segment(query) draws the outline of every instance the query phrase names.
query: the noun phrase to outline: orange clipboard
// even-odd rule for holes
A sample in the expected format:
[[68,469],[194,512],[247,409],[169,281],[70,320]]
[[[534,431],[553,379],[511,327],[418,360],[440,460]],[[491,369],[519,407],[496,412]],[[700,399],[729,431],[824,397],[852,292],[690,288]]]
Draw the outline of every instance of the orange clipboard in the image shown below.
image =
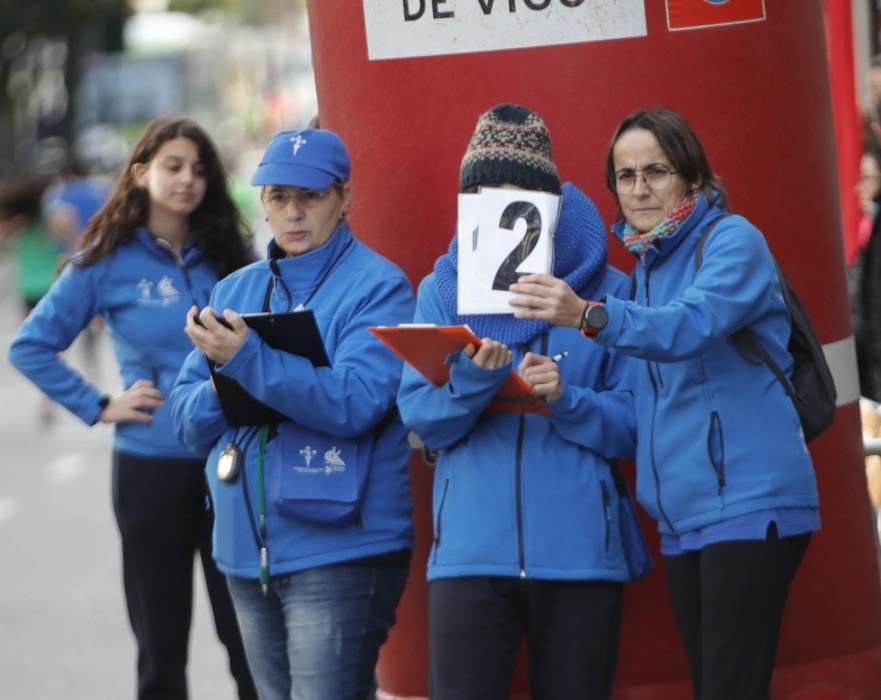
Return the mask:
[[[404,324],[397,326],[376,326],[367,328],[396,354],[436,386],[441,386],[448,381],[450,372],[448,357],[471,343],[479,348],[481,341],[467,325],[441,326],[426,324]],[[489,411],[499,411],[550,414],[550,410],[542,399],[534,395],[530,386],[513,369],[488,407]]]

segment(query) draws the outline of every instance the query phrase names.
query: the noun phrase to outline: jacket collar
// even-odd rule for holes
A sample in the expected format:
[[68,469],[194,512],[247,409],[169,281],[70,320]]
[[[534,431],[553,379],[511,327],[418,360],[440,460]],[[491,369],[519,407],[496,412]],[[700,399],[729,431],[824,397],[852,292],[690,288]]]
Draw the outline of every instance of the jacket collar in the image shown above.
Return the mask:
[[[154,257],[164,260],[173,259],[168,245],[163,243],[146,228],[142,226],[135,229],[134,236],[136,243],[145,249]],[[188,265],[202,257],[202,251],[196,246],[192,236],[190,235],[184,245],[179,252],[181,261]]]
[[274,240],[269,243],[267,252],[269,260],[275,263],[270,266],[273,274],[279,274],[291,292],[310,288],[323,279],[354,239],[348,224],[343,220],[337,227],[326,242],[318,248],[293,257],[286,257],[284,253],[277,245]]
[[[703,193],[698,195],[699,199],[693,211],[672,236],[659,239],[651,248],[646,251],[642,265],[649,270],[658,260],[668,257],[686,239],[700,228],[701,223],[709,212],[715,209],[721,211],[719,192],[713,191],[712,197],[709,201]],[[623,241],[623,231],[625,223],[622,219],[612,226],[613,233],[618,239]]]

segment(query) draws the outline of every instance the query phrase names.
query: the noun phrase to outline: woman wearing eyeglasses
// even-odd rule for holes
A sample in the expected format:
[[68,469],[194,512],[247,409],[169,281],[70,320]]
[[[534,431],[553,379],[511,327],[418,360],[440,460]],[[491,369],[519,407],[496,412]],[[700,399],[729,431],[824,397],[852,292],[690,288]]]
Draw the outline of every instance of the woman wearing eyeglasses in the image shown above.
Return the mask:
[[[729,214],[726,195],[692,127],[676,112],[657,109],[634,112],[623,120],[614,134],[606,161],[607,181],[623,217],[612,229],[636,259],[633,298],[580,299],[561,281],[549,276],[527,276],[511,287],[518,317],[547,319],[562,325],[580,327],[589,339],[643,361],[633,368],[637,419],[637,486],[639,500],[658,523],[672,605],[689,662],[695,695],[699,700],[764,700],[768,693],[788,589],[808,545],[810,533],[819,529],[818,496],[813,468],[795,408],[774,374],[763,364],[744,361],[729,337],[747,326],[788,376],[793,362],[787,350],[790,322],[773,260],[763,235],[744,217]],[[700,267],[694,259],[698,242],[710,226]]]
[[[208,307],[190,310],[186,330],[196,347],[185,363],[172,395],[174,425],[185,443],[210,451],[207,473],[216,511],[214,555],[229,584],[260,700],[372,698],[377,653],[393,623],[408,571],[412,543],[411,500],[407,464],[411,450],[394,404],[402,365],[368,330],[368,326],[411,321],[415,298],[404,272],[355,238],[346,220],[350,199],[350,159],[341,138],[327,130],[307,129],[277,133],[270,143],[251,183],[261,187],[261,198],[273,235],[267,258],[226,278],[215,287]],[[313,313],[330,366],[270,346],[243,320],[242,313]],[[237,382],[249,395],[277,413],[275,419],[233,426],[222,408],[220,377]]]

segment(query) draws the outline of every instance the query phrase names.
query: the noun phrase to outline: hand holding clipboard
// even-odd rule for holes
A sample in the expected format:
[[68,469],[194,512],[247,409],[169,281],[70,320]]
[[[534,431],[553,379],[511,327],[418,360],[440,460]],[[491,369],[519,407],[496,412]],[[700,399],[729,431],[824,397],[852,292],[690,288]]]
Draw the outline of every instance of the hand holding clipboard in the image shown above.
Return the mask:
[[[470,343],[479,348],[482,342],[467,325],[447,326],[438,326],[427,324],[405,324],[397,326],[375,326],[368,329],[400,357],[436,386],[441,386],[449,380],[450,367],[446,360],[451,354],[460,351]],[[550,412],[545,402],[533,394],[531,388],[513,369],[489,406],[487,410],[546,414]]]
[[[250,329],[258,333],[263,341],[270,347],[306,358],[317,368],[330,365],[319,329],[311,310],[287,312],[242,314],[242,318]],[[234,427],[286,422],[290,419],[252,396],[235,380],[215,371],[213,363],[208,362],[224,415],[229,425]]]

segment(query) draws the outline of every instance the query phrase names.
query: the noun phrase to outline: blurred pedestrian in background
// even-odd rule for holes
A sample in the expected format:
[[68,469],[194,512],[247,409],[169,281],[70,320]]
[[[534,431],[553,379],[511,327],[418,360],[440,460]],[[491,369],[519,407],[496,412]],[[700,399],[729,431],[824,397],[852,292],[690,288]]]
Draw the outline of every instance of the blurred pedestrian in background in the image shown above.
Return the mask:
[[[46,186],[44,178],[23,177],[15,181],[0,186],[0,241],[10,245],[15,261],[15,283],[22,310],[22,317],[26,317],[50,288],[56,276],[63,252],[63,245],[49,233],[42,214],[42,204]],[[52,420],[54,409],[51,399],[43,397],[40,408],[40,420],[45,424]]]
[[[581,299],[560,280],[547,276],[527,276],[511,287],[521,318],[541,318],[579,328],[597,343],[633,356],[638,445],[637,449],[638,499],[658,522],[670,596],[691,671],[695,698],[702,700],[767,700],[779,634],[790,586],[813,533],[820,528],[816,480],[796,409],[780,381],[764,362],[749,362],[740,355],[731,335],[745,328],[789,378],[794,363],[787,349],[791,324],[773,257],[761,232],[743,217],[729,214],[726,194],[695,132],[681,115],[665,109],[637,111],[620,122],[606,159],[606,177],[622,216],[612,229],[636,259],[633,301],[620,297]],[[714,227],[704,246],[702,264],[695,262],[697,245],[708,227]]]
[[8,242],[14,252],[16,263],[16,286],[22,305],[23,317],[30,313],[53,283],[60,263],[63,246],[49,234],[42,212],[43,196],[46,190],[46,182],[38,178],[24,177],[11,183],[0,185],[0,240]]
[[[183,330],[188,307],[206,303],[214,282],[252,259],[240,232],[239,215],[227,192],[226,175],[210,138],[190,119],[166,117],[151,122],[135,146],[106,205],[92,218],[78,243],[76,254],[21,327],[8,353],[14,365],[49,396],[88,424],[115,423],[113,462],[113,506],[122,540],[123,578],[130,621],[138,646],[138,700],[184,700],[188,696],[186,674],[188,638],[191,617],[194,554],[201,558],[218,635],[227,649],[240,700],[256,698],[226,584],[211,559],[210,540],[213,515],[204,477],[205,452],[194,451],[176,440],[166,399],[191,345]],[[80,376],[59,356],[98,314],[109,328],[125,391],[109,396]]]
[[[98,212],[107,200],[111,189],[111,180],[90,173],[82,158],[72,156],[58,182],[49,188],[44,198],[43,210],[48,232],[63,245],[68,255],[74,250],[88,223]],[[98,343],[102,327],[100,317],[95,317],[86,327],[80,336],[84,362],[90,376],[96,376],[98,369]]]
[[79,159],[72,158],[62,174],[60,180],[47,191],[44,204],[44,213],[48,228],[65,246],[68,251],[73,251],[91,219],[96,215],[107,200],[111,191],[110,180],[90,174]]
[[[881,438],[881,229],[879,211],[881,211],[881,148],[872,145],[861,157],[859,179],[857,187],[862,213],[858,237],[859,257],[849,272],[849,279],[861,398],[860,407],[864,438]],[[881,536],[881,455],[866,456],[866,472],[870,499],[878,519],[878,531]]]
[[[346,219],[350,201],[350,162],[346,147],[336,134],[321,129],[279,132],[268,145],[251,183],[262,188],[261,201],[274,235],[267,256],[216,285],[208,308],[190,310],[186,330],[197,349],[187,358],[172,394],[174,424],[180,436],[198,452],[210,450],[207,472],[216,511],[214,552],[219,568],[226,573],[261,700],[324,700],[374,697],[374,669],[380,647],[393,623],[409,568],[412,539],[412,507],[407,466],[411,451],[394,403],[402,365],[368,330],[368,326],[411,321],[414,301],[409,281],[400,269],[356,239]],[[305,311],[313,312],[331,366],[315,366],[306,358],[271,347],[247,326],[240,313]],[[287,419],[268,425],[232,426],[223,412],[213,375],[235,380],[246,392]]]
[[873,146],[881,146],[881,116],[878,115],[881,108],[881,54],[877,54],[871,58],[869,67],[866,76],[866,83],[868,95],[868,100],[862,111],[862,133],[863,149],[867,150]]

